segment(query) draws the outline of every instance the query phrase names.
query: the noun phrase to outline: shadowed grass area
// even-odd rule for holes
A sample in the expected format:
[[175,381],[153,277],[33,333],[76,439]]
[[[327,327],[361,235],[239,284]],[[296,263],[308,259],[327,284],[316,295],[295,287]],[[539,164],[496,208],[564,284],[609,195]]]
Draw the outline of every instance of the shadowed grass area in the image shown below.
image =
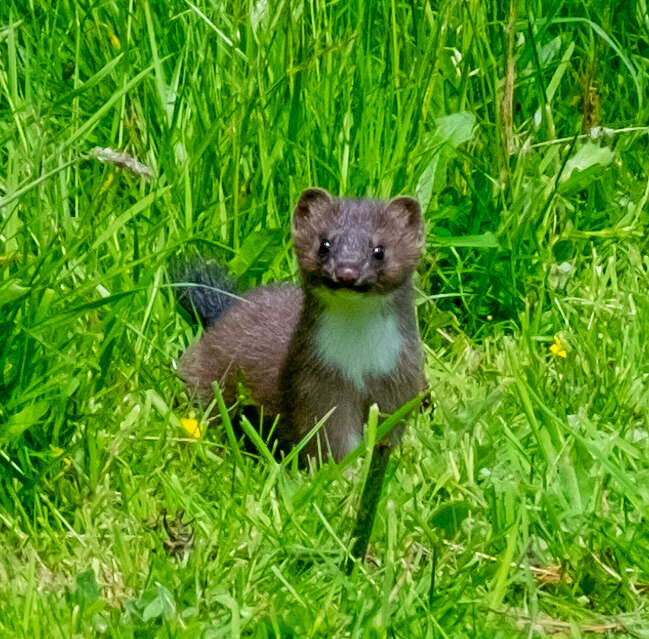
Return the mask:
[[[9,0],[0,7],[0,541],[0,637],[452,637],[609,636],[648,637],[649,509],[649,257],[647,240],[649,16],[646,2],[384,2],[278,2]],[[199,252],[225,262],[242,287],[297,275],[289,240],[289,215],[299,193],[312,184],[343,195],[389,197],[403,192],[419,197],[427,222],[427,253],[419,272],[417,302],[433,405],[419,410],[388,469],[368,556],[349,576],[343,572],[368,459],[344,472],[334,466],[307,473],[231,449],[222,422],[208,415],[200,439],[181,427],[194,408],[174,372],[173,361],[196,337],[174,302],[168,267]],[[111,162],[95,148],[124,151],[152,169],[151,179]]]

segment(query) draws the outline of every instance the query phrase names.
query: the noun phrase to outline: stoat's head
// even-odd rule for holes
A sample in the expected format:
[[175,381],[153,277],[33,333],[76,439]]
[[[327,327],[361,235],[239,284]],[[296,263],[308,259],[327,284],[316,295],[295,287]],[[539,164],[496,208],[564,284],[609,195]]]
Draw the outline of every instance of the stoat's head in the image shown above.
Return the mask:
[[292,234],[297,258],[306,285],[310,287],[325,287],[331,290],[383,294],[392,292],[409,280],[421,257],[423,241],[423,225],[420,207],[415,199],[403,196],[385,202],[363,199],[335,198],[322,189],[312,188],[303,192],[293,213]]

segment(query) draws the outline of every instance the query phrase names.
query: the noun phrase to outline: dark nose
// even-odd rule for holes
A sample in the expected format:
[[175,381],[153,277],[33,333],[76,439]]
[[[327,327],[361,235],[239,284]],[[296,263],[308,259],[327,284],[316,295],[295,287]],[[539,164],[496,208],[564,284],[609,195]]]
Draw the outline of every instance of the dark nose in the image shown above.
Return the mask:
[[358,269],[351,266],[341,266],[336,269],[335,274],[337,280],[348,285],[352,285],[356,283],[359,277],[359,273]]

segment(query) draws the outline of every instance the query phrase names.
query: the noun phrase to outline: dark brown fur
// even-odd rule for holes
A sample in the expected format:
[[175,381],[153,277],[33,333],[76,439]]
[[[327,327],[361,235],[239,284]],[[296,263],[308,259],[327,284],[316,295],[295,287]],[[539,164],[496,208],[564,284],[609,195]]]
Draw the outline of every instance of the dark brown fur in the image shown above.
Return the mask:
[[183,377],[192,388],[196,390],[201,401],[207,403],[213,398],[212,381],[219,381],[226,403],[234,403],[237,392],[237,385],[240,381],[251,393],[252,397],[269,416],[280,413],[282,403],[279,383],[280,371],[302,308],[303,292],[298,287],[290,285],[276,285],[250,290],[243,300],[232,305],[221,318],[207,331],[199,342],[188,349],[181,359],[181,372]]
[[[277,435],[281,447],[286,449],[300,441],[331,408],[336,409],[305,451],[310,456],[331,454],[336,461],[342,459],[360,440],[369,405],[377,401],[382,412],[392,412],[425,388],[419,337],[414,310],[411,277],[422,252],[422,221],[418,204],[410,198],[397,198],[388,203],[365,200],[335,199],[323,190],[309,189],[302,194],[293,217],[293,240],[302,275],[303,289],[288,285],[263,287],[249,291],[240,302],[234,303],[181,359],[181,372],[190,387],[196,389],[203,402],[212,399],[212,381],[219,381],[227,403],[235,401],[238,382],[242,382],[266,416],[280,414]],[[322,357],[322,343],[316,339],[325,311],[339,327],[336,314],[353,312],[356,303],[363,314],[364,305],[371,304],[368,323],[384,326],[376,317],[385,317],[388,326],[398,326],[400,351],[392,366],[383,356],[381,334],[377,334],[377,361],[390,369],[363,375],[361,384]],[[376,247],[385,249],[381,260],[375,255]],[[331,244],[324,255],[322,249],[323,239]],[[398,441],[399,431],[391,439]]]

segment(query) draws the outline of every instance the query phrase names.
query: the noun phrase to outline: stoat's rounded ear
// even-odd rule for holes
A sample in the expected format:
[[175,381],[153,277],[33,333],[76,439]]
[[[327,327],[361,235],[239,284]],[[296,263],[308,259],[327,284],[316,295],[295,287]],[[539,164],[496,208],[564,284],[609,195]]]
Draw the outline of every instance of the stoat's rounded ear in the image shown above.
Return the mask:
[[398,221],[402,225],[404,229],[415,230],[422,232],[423,222],[421,208],[417,200],[408,196],[401,196],[390,200],[387,206],[387,212],[389,216]]
[[295,208],[294,215],[294,219],[303,219],[311,215],[325,210],[329,208],[333,202],[333,198],[326,190],[318,188],[309,188],[302,193]]

